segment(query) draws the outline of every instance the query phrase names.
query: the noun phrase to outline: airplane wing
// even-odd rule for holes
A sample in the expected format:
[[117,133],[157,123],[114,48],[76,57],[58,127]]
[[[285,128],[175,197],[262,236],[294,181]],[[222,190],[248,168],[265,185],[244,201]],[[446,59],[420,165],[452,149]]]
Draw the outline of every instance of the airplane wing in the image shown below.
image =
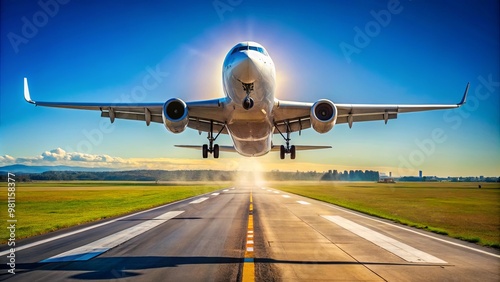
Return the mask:
[[[109,118],[112,124],[116,118],[123,119],[145,121],[148,126],[152,122],[163,123],[162,112],[164,102],[148,103],[101,103],[49,102],[33,101],[30,95],[27,78],[24,78],[24,97],[26,101],[37,106],[53,107],[60,108],[90,110],[99,111],[102,117]],[[199,131],[208,132],[210,129],[210,122],[213,121],[213,129],[218,131],[222,129],[221,133],[227,133],[224,127],[224,122],[220,113],[222,109],[222,99],[214,99],[212,100],[186,102],[189,114],[189,120],[188,127],[192,128]]]
[[[338,112],[336,124],[348,123],[350,128],[354,122],[382,120],[386,123],[390,119],[396,119],[398,114],[423,111],[445,109],[450,109],[457,108],[465,104],[470,84],[468,82],[461,101],[457,104],[426,104],[416,105],[376,104],[335,104]],[[287,132],[287,126],[291,132],[298,132],[311,127],[310,114],[313,103],[305,103],[289,101],[283,101],[277,100],[275,103],[275,117],[276,129],[274,133]]]

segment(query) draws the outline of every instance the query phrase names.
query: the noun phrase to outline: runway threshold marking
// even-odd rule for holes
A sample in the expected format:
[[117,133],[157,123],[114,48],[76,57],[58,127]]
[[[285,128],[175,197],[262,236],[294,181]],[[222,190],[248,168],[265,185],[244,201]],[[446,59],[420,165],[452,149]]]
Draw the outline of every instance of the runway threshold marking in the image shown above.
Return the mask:
[[254,240],[253,219],[253,205],[252,192],[250,192],[250,199],[249,212],[247,232],[247,239],[245,247],[245,253],[244,257],[243,270],[242,281],[245,282],[251,281],[255,281],[255,276],[254,253],[254,243],[253,238]]
[[[96,224],[83,228],[55,236],[17,247],[15,251],[19,251],[27,249],[53,241],[61,239],[70,236],[84,232],[97,228],[119,221],[135,216],[145,213],[157,210],[176,204],[189,200],[190,198],[182,200],[166,204],[153,208],[130,214],[110,220]],[[0,252],[0,256],[8,255],[11,249],[7,249],[7,250]]]
[[185,211],[171,211],[163,214],[152,219],[126,229],[88,244],[74,249],[49,258],[41,261],[41,263],[57,262],[80,261],[88,260],[101,254],[135,237],[179,215]]
[[391,226],[391,227],[406,231],[424,237],[437,241],[455,246],[490,256],[500,258],[500,255],[495,254],[475,248],[447,240],[440,238],[435,237],[428,234],[423,233],[390,223],[375,219],[368,216],[362,215],[358,213],[347,210],[344,208],[339,207],[332,204],[320,203],[320,204],[332,209],[338,210],[343,212],[373,221],[383,224]]
[[440,259],[396,240],[377,232],[344,218],[340,216],[334,216],[322,215],[322,217],[361,237],[396,255],[409,262],[416,263],[429,263],[446,264],[447,262]]
[[196,200],[190,202],[190,204],[197,204],[202,202],[210,198],[206,197],[203,197],[201,198],[200,198]]

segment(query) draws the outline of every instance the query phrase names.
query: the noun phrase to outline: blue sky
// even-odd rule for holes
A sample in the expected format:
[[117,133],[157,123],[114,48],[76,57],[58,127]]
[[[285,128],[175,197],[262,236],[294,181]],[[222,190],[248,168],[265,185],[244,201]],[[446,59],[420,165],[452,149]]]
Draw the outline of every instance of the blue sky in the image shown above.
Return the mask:
[[[91,166],[142,167],[165,169],[201,168],[224,169],[242,169],[255,166],[265,169],[296,170],[373,169],[397,175],[414,175],[421,169],[425,175],[453,176],[458,175],[500,176],[500,128],[499,1],[259,1],[235,0],[174,2],[168,1],[97,1],[57,0],[21,1],[1,0],[0,123],[0,166],[14,163]],[[459,110],[406,114],[384,125],[383,121],[354,124],[352,129],[342,123],[326,134],[319,134],[311,129],[291,136],[294,144],[332,145],[332,150],[299,153],[295,161],[280,161],[278,155],[271,153],[261,158],[249,160],[234,154],[222,153],[219,160],[200,160],[201,152],[174,148],[174,144],[204,144],[207,137],[189,129],[178,135],[170,134],[161,123],[147,127],[143,122],[117,120],[112,126],[96,112],[35,107],[25,102],[22,95],[23,77],[28,76],[32,98],[41,101],[110,102],[162,102],[174,96],[189,101],[222,96],[221,68],[224,57],[233,45],[242,40],[252,40],[264,45],[275,62],[278,79],[277,98],[313,102],[324,97],[339,103],[385,103],[402,104],[459,102],[467,82],[471,83],[468,104]],[[153,74],[155,85],[144,92],[144,79]],[[223,135],[217,143],[230,145],[230,139]],[[282,144],[282,138],[275,135],[274,144]]]

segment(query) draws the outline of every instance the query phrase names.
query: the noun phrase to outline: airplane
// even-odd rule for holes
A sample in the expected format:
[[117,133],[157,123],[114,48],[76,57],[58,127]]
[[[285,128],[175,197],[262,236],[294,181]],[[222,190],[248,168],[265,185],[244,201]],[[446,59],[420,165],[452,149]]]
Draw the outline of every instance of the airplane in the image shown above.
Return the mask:
[[[351,129],[354,122],[382,120],[387,124],[389,119],[396,119],[398,114],[403,113],[432,110],[457,108],[465,104],[470,83],[467,85],[461,101],[457,104],[398,105],[394,104],[337,104],[328,99],[321,99],[315,102],[301,102],[280,100],[275,97],[276,81],[275,65],[269,54],[263,46],[255,42],[245,41],[237,44],[229,51],[224,60],[222,74],[224,97],[208,100],[186,102],[178,98],[171,98],[165,102],[153,103],[107,103],[43,102],[33,101],[30,96],[27,78],[24,78],[24,97],[27,102],[38,106],[101,111],[101,117],[109,118],[112,124],[116,119],[141,120],[149,126],[151,122],[163,123],[167,130],[173,133],[181,133],[188,127],[195,130],[208,133],[208,143],[201,146],[191,145],[176,145],[176,147],[198,149],[202,151],[202,157],[206,159],[210,153],[215,158],[219,158],[219,151],[235,152],[247,157],[263,156],[271,151],[280,151],[280,160],[289,154],[291,159],[296,159],[296,151],[331,148],[331,146],[310,146],[290,145],[290,134],[310,128],[321,134],[328,132],[337,124],[347,123]],[[214,143],[221,134],[229,134],[234,146],[220,146]],[[272,139],[275,134],[281,135],[286,145],[277,146],[273,144]]]

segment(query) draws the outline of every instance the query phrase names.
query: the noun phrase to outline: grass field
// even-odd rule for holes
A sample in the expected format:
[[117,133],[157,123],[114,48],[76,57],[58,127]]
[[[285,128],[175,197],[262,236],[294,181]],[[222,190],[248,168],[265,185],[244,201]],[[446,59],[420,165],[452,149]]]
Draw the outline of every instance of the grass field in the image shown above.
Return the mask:
[[401,183],[392,184],[341,182],[291,183],[276,183],[272,184],[274,188],[331,203],[410,226],[428,230],[437,233],[495,248],[500,248],[500,183],[480,183],[482,188],[478,190],[478,183],[451,183],[447,182]]
[[[110,182],[43,182],[39,183],[16,183],[16,202],[15,215],[17,220],[16,239],[25,238],[46,233],[67,227],[116,216],[150,208],[216,190],[226,186],[218,185],[190,184],[182,185],[164,184],[157,185],[153,183],[129,182],[124,183]],[[0,194],[0,216],[6,226],[7,217],[7,183],[2,183]],[[0,233],[0,243],[5,244],[9,235],[7,231]]]

